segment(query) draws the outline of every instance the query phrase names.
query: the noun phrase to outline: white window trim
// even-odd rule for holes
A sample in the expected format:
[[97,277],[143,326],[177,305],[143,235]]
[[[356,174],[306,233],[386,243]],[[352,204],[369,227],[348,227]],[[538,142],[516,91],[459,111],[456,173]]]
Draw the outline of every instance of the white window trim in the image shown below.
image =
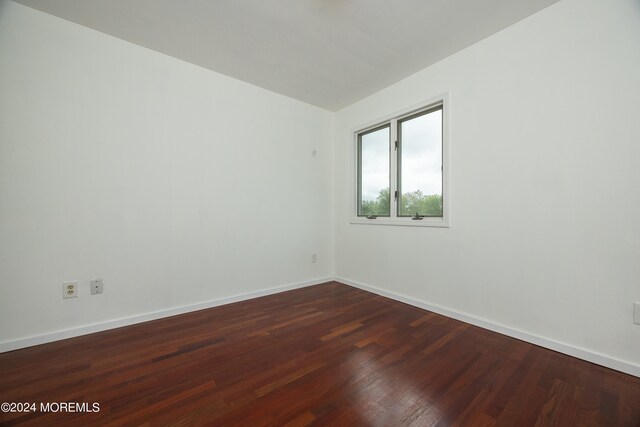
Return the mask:
[[[415,105],[377,119],[351,130],[350,138],[351,142],[349,164],[351,181],[349,194],[350,218],[350,224],[356,224],[399,226],[440,227],[450,227],[450,191],[449,166],[450,150],[449,146],[450,140],[450,115],[451,109],[448,92],[419,103]],[[438,218],[426,217],[419,221],[413,220],[408,217],[396,217],[397,203],[391,203],[391,217],[379,217],[375,219],[368,219],[357,216],[357,148],[358,134],[369,129],[376,127],[386,122],[395,122],[400,118],[428,108],[438,104],[443,104],[443,114],[442,166],[443,192],[443,216]],[[390,144],[391,163],[390,174],[395,177],[397,167],[397,153]],[[396,135],[394,134],[396,127],[392,126],[391,140],[395,141]],[[389,190],[393,195],[393,189]]]

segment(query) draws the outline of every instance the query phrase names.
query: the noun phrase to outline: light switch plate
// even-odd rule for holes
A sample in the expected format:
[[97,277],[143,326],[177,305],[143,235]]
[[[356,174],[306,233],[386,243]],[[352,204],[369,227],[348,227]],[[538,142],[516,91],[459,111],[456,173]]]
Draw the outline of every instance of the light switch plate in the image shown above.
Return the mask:
[[640,302],[635,302],[634,305],[634,323],[640,325]]

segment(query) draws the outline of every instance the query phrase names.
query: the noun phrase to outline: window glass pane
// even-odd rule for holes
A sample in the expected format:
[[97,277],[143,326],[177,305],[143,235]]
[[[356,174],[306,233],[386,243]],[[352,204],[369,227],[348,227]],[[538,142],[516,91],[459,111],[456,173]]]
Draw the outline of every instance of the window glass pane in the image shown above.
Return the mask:
[[390,216],[389,184],[390,180],[390,164],[389,155],[390,127],[386,127],[360,135],[358,143],[359,166],[358,171],[358,215],[363,216],[373,215],[380,216]]
[[443,213],[442,202],[442,108],[414,117],[398,122],[400,160],[399,164],[398,185],[400,197],[399,204],[399,216],[412,216],[416,214],[424,216],[441,217]]

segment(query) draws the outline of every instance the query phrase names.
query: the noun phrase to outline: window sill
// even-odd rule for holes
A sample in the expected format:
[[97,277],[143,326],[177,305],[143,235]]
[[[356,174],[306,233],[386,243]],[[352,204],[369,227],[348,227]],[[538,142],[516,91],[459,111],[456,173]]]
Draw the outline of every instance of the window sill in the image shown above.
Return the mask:
[[350,221],[351,224],[381,225],[394,226],[407,226],[448,228],[450,223],[444,218],[424,218],[421,220],[413,220],[410,218],[389,218],[379,217],[375,219],[369,219],[358,217],[352,217]]

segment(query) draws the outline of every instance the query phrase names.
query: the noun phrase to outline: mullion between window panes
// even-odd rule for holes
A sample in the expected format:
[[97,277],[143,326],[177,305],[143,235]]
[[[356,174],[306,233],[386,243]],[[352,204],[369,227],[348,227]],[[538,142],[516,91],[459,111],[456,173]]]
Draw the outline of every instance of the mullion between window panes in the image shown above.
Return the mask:
[[396,196],[398,189],[397,184],[398,162],[397,151],[395,148],[396,141],[398,140],[397,127],[397,120],[394,119],[390,121],[390,133],[389,152],[390,150],[389,159],[390,163],[389,174],[389,192],[390,214],[390,218],[397,218],[398,212],[398,199]]

